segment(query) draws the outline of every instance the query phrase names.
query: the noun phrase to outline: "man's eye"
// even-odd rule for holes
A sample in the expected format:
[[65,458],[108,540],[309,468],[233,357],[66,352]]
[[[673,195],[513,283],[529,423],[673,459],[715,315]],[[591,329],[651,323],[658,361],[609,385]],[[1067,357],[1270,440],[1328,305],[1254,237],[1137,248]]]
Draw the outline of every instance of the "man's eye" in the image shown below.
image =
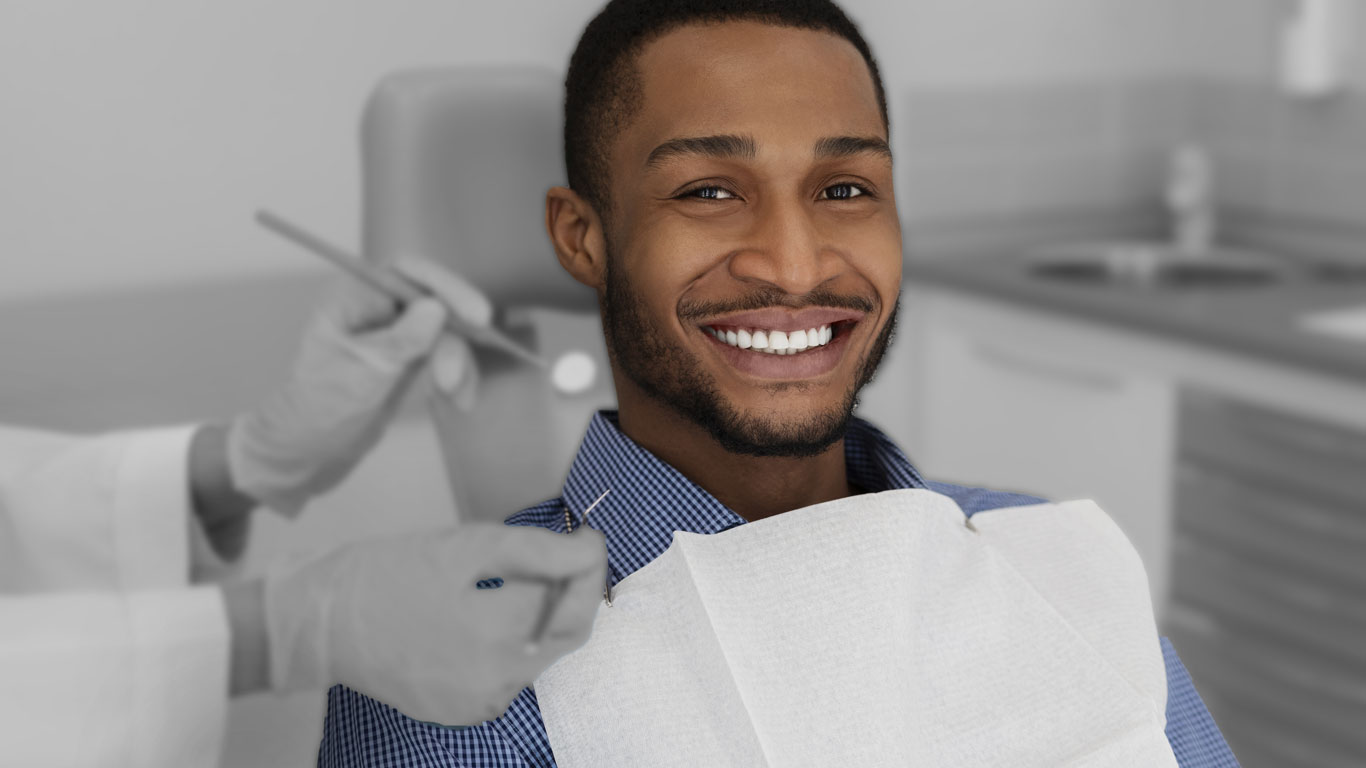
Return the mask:
[[684,193],[679,197],[713,200],[723,200],[734,199],[736,196],[728,190],[715,186],[707,186],[693,189]]
[[858,184],[848,183],[842,183],[829,186],[822,190],[823,199],[834,200],[847,200],[860,196],[864,196],[868,194],[868,190]]

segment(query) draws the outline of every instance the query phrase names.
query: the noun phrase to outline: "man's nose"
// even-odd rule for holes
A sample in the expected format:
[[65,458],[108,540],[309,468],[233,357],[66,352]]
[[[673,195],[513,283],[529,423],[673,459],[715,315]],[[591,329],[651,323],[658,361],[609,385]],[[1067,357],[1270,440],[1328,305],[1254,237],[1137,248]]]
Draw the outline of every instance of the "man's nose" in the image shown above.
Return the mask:
[[792,295],[803,295],[838,275],[843,268],[844,260],[822,233],[811,205],[798,201],[772,201],[759,207],[744,241],[731,257],[729,268],[732,276],[739,280],[768,283]]

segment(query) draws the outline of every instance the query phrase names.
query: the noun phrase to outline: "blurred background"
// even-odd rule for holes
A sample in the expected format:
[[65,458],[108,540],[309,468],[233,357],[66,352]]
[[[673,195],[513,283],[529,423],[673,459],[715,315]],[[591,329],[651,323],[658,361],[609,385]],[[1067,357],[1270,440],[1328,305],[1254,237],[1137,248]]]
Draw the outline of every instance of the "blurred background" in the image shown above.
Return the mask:
[[[859,410],[890,433],[928,476],[1061,498],[1096,497],[1144,555],[1162,631],[1171,637],[1235,752],[1246,766],[1366,766],[1366,382],[1366,11],[1350,0],[1008,0],[845,0],[879,58],[889,98],[907,266],[900,335]],[[224,418],[257,401],[283,379],[304,319],[330,274],[250,221],[257,207],[274,207],[350,248],[362,243],[359,117],[374,84],[393,71],[454,65],[536,65],[560,71],[599,0],[380,3],[351,0],[190,4],[156,0],[4,0],[0,15],[0,421],[77,432]],[[328,549],[348,540],[441,527],[455,517],[495,520],[556,491],[567,465],[539,467],[540,486],[460,505],[450,493],[440,441],[425,410],[411,407],[355,475],[293,526],[258,515],[248,573],[284,555]],[[311,762],[321,730],[322,694],[235,700],[224,766]],[[602,390],[568,405],[546,399],[541,418],[573,445],[591,408],[612,402]],[[598,333],[595,315],[532,319],[528,333]],[[540,225],[539,199],[515,215]],[[561,182],[563,169],[551,164],[544,186]],[[507,428],[495,410],[482,429]]]

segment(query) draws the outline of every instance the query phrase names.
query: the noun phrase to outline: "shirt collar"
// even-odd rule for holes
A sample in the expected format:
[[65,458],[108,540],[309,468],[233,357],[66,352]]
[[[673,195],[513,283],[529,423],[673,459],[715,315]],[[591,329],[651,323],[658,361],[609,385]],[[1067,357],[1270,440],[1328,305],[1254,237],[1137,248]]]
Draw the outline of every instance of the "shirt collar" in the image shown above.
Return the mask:
[[[561,496],[577,528],[585,510],[609,488],[609,492],[589,514],[589,525],[605,534],[612,580],[616,582],[653,560],[670,546],[675,530],[711,535],[746,521],[680,472],[620,432],[616,411],[600,411],[594,415],[570,469]],[[845,434],[846,467],[851,482],[869,493],[904,488],[924,488],[926,483],[901,450],[872,424],[854,417]],[[563,508],[555,514],[544,508],[537,523],[561,532],[566,531]]]

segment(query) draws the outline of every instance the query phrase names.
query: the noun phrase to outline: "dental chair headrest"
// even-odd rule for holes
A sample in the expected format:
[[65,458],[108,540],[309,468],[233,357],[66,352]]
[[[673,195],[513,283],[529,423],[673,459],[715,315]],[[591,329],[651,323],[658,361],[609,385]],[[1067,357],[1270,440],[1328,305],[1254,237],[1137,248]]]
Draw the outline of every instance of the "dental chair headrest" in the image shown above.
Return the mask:
[[464,67],[401,72],[384,78],[373,91],[365,109],[362,126],[363,236],[366,257],[381,262],[404,258],[431,258],[451,267],[488,294],[496,306],[540,306],[584,310],[597,308],[595,292],[570,278],[558,264],[545,231],[545,191],[564,182],[562,151],[562,77],[549,69]]

